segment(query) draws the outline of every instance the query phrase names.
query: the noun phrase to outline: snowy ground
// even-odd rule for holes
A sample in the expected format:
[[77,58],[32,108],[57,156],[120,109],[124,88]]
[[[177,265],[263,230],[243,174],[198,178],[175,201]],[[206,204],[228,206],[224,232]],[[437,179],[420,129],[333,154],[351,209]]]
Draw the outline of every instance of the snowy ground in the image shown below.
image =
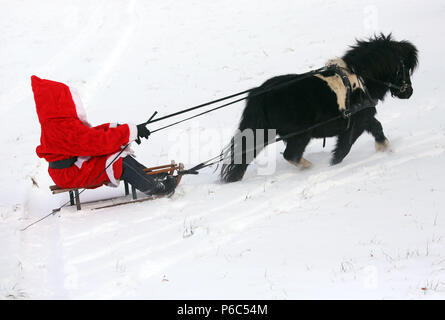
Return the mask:
[[[245,0],[195,1],[10,1],[0,0],[0,107],[2,112],[0,210],[0,299],[79,299],[126,298],[149,299],[347,299],[445,299],[445,121],[443,81],[445,48],[441,40],[445,35],[445,4],[441,1],[399,0],[383,1],[249,1]],[[392,153],[375,153],[372,137],[363,135],[341,165],[329,167],[330,152],[335,142],[330,138],[324,150],[321,141],[312,141],[305,155],[315,166],[302,172],[281,159],[282,145],[277,145],[275,174],[259,176],[254,164],[240,183],[220,184],[216,173],[209,169],[198,176],[186,176],[173,198],[104,210],[77,212],[69,208],[22,233],[20,229],[65,202],[66,195],[52,196],[47,187],[53,183],[46,173],[47,164],[35,155],[40,135],[30,83],[31,74],[68,83],[80,90],[92,124],[107,122],[143,122],[156,109],[161,115],[257,85],[273,75],[306,71],[321,66],[325,60],[342,54],[354,40],[380,31],[393,33],[397,39],[410,39],[420,50],[420,67],[413,78],[414,96],[407,102],[389,98],[378,107],[379,117],[392,144]],[[154,165],[176,159],[191,165],[215,155],[237,125],[243,103],[154,135],[135,149],[141,162]],[[121,189],[104,188],[86,193],[84,199],[99,199],[122,193]]]

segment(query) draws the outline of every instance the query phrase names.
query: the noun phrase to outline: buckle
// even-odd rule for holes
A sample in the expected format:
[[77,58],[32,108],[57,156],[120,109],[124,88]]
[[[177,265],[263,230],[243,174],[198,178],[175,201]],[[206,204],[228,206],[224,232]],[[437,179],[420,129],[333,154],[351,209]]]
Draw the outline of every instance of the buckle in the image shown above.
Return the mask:
[[399,90],[401,94],[402,93],[406,91],[408,87],[408,84],[404,83],[402,86],[401,85]]

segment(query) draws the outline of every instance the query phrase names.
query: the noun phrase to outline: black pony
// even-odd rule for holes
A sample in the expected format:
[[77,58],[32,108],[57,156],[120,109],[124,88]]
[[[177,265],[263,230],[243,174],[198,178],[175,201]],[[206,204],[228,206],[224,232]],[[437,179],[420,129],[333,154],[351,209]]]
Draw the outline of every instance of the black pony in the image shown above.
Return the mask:
[[[307,167],[312,164],[303,158],[303,153],[311,138],[339,137],[330,163],[335,164],[340,163],[349,152],[352,145],[364,131],[371,133],[375,139],[377,150],[385,150],[389,144],[383,132],[381,123],[374,117],[376,113],[375,107],[379,100],[383,100],[388,91],[399,99],[409,99],[413,92],[410,77],[418,63],[416,46],[407,41],[393,41],[391,34],[387,36],[381,34],[365,41],[357,41],[356,45],[351,47],[341,59],[332,60],[327,64],[335,67],[325,69],[321,72],[297,81],[291,81],[299,76],[294,74],[278,76],[270,79],[249,93],[246,106],[243,112],[239,127],[240,132],[247,130],[274,129],[286,144],[284,158],[292,164]],[[251,159],[244,158],[241,162],[234,161],[234,151],[238,133],[232,139],[230,151],[232,155],[230,163],[223,164],[221,172],[222,181],[231,182],[241,180],[251,160],[275,137],[266,137],[264,144],[255,142]],[[247,150],[241,141],[244,157]]]

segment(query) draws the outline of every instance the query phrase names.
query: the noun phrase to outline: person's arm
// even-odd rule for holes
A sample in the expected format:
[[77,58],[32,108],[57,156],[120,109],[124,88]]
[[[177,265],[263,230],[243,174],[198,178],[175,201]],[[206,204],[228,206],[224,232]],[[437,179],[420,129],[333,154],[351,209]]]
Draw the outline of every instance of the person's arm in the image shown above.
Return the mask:
[[60,153],[69,155],[82,156],[97,156],[110,154],[119,151],[124,146],[137,139],[137,127],[132,124],[124,124],[114,127],[109,124],[105,124],[94,127],[87,127],[78,120],[73,121],[51,124],[57,130],[54,130],[55,137],[48,137],[52,143],[57,143],[60,149]]

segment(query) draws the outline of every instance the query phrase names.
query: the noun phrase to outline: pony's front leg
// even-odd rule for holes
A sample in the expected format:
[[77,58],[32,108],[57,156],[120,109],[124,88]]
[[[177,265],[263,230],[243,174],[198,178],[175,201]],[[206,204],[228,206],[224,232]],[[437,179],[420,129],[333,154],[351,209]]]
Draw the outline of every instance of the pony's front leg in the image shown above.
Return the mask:
[[383,132],[383,129],[381,124],[374,116],[369,122],[367,127],[366,130],[367,131],[372,134],[372,135],[375,139],[375,145],[376,151],[385,151],[390,150],[390,146],[389,142],[385,136]]
[[306,169],[311,167],[312,163],[304,158],[303,159],[303,154],[305,149],[311,138],[311,133],[305,133],[307,134],[300,135],[286,139],[286,148],[283,154],[284,158],[290,163],[302,169]]
[[334,165],[340,163],[346,156],[350,151],[353,144],[364,131],[364,129],[360,126],[356,125],[348,130],[341,133],[338,137],[336,147],[333,152],[333,156],[331,160],[331,164]]

